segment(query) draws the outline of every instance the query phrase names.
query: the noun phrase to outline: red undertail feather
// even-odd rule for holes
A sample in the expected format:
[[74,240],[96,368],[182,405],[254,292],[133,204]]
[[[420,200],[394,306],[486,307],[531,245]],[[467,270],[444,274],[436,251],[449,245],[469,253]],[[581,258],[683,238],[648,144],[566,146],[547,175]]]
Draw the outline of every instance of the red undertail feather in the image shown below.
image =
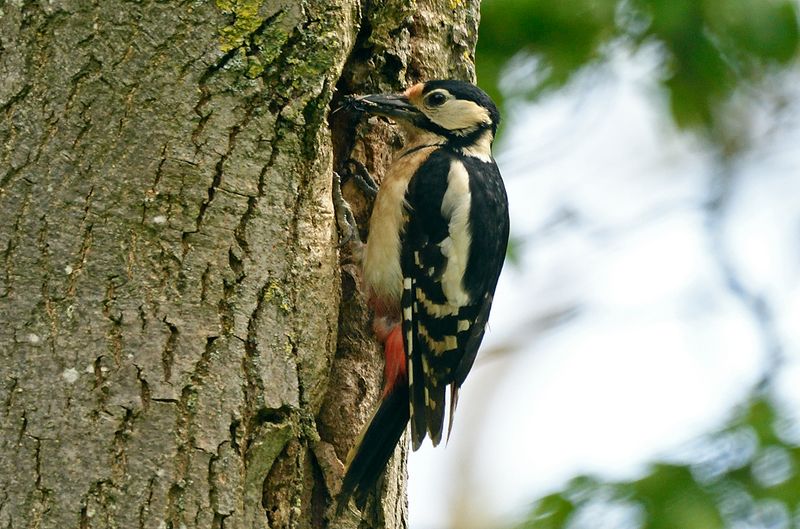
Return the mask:
[[367,495],[376,485],[406,428],[409,418],[409,394],[408,389],[406,359],[403,342],[402,328],[400,324],[388,325],[385,319],[377,319],[374,326],[377,337],[384,345],[386,363],[384,372],[385,382],[380,404],[356,443],[348,458],[347,468],[337,500],[337,512],[341,513],[346,507],[351,496],[355,496],[356,503],[361,509],[365,504]]
[[407,376],[406,358],[403,341],[402,330],[402,325],[396,324],[387,336],[384,344],[385,360],[383,397],[392,392],[398,383],[405,383]]

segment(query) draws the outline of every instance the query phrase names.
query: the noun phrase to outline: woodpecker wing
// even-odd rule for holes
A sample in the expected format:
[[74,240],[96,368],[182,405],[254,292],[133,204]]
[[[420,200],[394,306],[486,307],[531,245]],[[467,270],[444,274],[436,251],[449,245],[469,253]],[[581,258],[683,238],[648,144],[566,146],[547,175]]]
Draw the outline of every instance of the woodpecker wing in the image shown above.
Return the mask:
[[458,391],[473,363],[483,336],[496,284],[504,259],[508,237],[508,219],[507,202],[502,180],[494,162],[461,155],[441,147],[432,153],[412,177],[406,194],[408,219],[402,245],[403,297],[403,331],[408,363],[409,401],[413,448],[418,449],[427,432],[435,445],[441,441],[445,412],[445,389],[451,385],[451,425]]

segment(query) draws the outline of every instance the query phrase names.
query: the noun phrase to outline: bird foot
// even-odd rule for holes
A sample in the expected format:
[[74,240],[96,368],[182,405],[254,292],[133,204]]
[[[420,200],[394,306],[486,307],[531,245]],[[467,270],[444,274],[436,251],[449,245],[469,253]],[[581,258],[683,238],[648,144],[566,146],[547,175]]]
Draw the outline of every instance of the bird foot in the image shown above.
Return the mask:
[[364,195],[370,199],[374,199],[377,195],[379,186],[371,176],[365,165],[360,161],[350,157],[345,163],[345,167],[347,170],[347,176],[351,177],[354,182]]
[[351,242],[361,244],[358,228],[353,212],[349,204],[344,198],[341,187],[342,184],[340,175],[334,171],[333,194],[333,201],[335,214],[338,227],[341,232],[340,247],[344,246]]

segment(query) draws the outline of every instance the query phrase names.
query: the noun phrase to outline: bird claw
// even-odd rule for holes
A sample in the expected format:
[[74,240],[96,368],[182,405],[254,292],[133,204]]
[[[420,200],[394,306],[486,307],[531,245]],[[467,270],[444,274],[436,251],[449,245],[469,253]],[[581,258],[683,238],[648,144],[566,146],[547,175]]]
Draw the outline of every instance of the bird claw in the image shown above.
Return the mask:
[[379,186],[371,176],[365,165],[360,161],[350,157],[345,163],[345,167],[348,168],[348,176],[350,176],[359,188],[368,198],[373,199],[377,196]]
[[354,215],[350,206],[343,196],[341,186],[341,178],[339,174],[334,171],[333,200],[334,208],[337,224],[342,234],[342,237],[338,247],[343,247],[352,241],[361,242],[359,237],[357,224]]
[[[357,223],[350,205],[344,198],[342,192],[342,176],[334,171],[333,200],[337,224],[343,236],[339,246],[342,247],[351,242],[362,243],[359,234]],[[368,199],[374,200],[377,195],[379,187],[363,163],[353,158],[350,158],[344,162],[344,176],[349,177]]]

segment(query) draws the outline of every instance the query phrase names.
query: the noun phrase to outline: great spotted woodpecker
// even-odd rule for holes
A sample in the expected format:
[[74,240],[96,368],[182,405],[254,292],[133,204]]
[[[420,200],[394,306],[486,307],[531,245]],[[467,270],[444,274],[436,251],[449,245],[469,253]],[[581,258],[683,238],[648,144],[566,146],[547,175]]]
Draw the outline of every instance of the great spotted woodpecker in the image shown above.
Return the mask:
[[409,421],[414,451],[429,434],[434,446],[441,442],[445,415],[445,389],[450,386],[449,433],[458,399],[458,392],[471,368],[484,335],[496,285],[504,261],[509,233],[507,198],[501,176],[490,152],[500,117],[494,102],[480,89],[465,81],[439,80],[413,85],[401,94],[350,97],[346,104],[353,110],[393,118],[403,130],[406,140],[384,177],[374,203],[366,246],[363,251],[363,277],[375,316],[375,332],[384,345],[386,359],[384,388],[379,406],[350,453],[338,503],[340,512],[353,494],[361,505],[384,469]]

